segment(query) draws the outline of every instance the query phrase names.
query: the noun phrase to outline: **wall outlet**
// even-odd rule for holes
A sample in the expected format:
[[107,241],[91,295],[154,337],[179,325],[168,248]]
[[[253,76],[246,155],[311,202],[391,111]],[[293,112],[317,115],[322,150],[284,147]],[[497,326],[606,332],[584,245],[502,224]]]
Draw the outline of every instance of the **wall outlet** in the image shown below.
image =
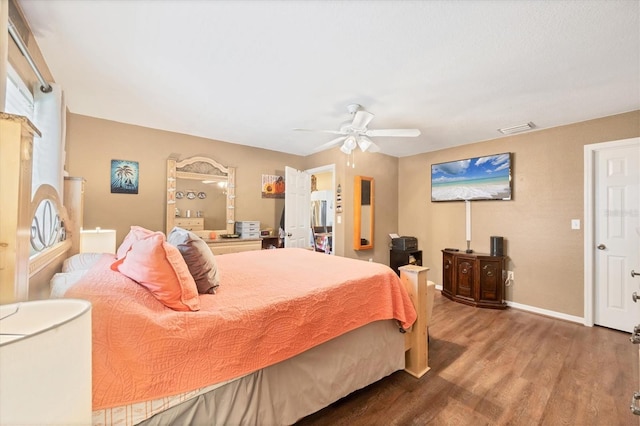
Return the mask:
[[512,281],[514,281],[514,271],[507,271],[507,280]]

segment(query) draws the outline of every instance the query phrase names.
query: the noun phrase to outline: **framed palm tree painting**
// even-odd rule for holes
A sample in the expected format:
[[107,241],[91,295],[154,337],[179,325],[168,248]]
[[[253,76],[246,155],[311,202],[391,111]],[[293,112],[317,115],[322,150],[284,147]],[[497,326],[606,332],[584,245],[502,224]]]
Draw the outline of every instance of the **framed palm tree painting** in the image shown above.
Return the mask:
[[138,194],[139,178],[139,164],[137,161],[115,160],[111,160],[111,193]]

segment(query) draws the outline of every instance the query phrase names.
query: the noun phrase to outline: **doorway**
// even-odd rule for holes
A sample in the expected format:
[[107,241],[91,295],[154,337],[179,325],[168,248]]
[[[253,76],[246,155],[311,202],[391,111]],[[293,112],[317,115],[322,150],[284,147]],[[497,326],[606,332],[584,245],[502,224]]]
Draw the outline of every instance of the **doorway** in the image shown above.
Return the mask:
[[[335,253],[336,243],[339,241],[335,226],[335,163],[302,171],[289,167],[285,167],[287,188],[285,196],[285,207],[283,217],[283,223],[285,247],[305,247],[331,254]],[[316,187],[312,187],[312,177],[316,177]],[[312,206],[318,207],[317,211],[312,212]],[[325,201],[318,203],[313,201]],[[316,214],[315,219],[312,213]]]
[[306,170],[311,179],[310,213],[312,236],[311,246],[317,251],[324,252],[328,254],[334,254],[336,241],[335,212],[335,164],[331,164]]
[[585,270],[584,293],[584,322],[586,326],[600,325],[624,331],[630,332],[640,317],[640,304],[632,302],[632,292],[640,293],[640,277],[632,277],[631,270],[640,271],[640,150],[640,137],[584,146],[585,183],[584,188],[584,266]]

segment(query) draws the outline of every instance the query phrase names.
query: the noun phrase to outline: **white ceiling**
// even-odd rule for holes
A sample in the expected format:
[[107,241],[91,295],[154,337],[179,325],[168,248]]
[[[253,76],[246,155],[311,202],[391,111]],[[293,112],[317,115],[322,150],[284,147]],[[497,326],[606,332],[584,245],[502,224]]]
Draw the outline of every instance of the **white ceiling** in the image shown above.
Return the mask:
[[345,106],[357,102],[376,115],[368,128],[420,128],[422,135],[416,138],[374,138],[386,154],[400,157],[500,137],[496,129],[530,122],[544,128],[640,109],[640,4],[639,0],[471,1],[240,1],[142,0],[134,1],[20,0],[20,4],[55,79],[64,88],[69,109],[74,113],[306,156],[335,135],[292,131],[294,127],[337,130],[350,117]]

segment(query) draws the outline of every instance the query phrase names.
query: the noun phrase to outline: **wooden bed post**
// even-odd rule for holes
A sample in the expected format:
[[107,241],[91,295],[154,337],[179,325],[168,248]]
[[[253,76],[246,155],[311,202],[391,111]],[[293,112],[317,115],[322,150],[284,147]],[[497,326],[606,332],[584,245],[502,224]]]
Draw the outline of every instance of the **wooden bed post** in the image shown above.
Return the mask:
[[[430,368],[428,365],[428,341],[427,337],[428,317],[432,309],[433,297],[428,298],[428,291],[427,272],[430,268],[414,265],[399,266],[401,280],[407,290],[417,312],[417,319],[413,326],[411,331],[406,333],[405,340],[405,371],[417,378],[422,377]],[[432,294],[435,287],[432,283],[428,283],[433,287],[431,292]]]

